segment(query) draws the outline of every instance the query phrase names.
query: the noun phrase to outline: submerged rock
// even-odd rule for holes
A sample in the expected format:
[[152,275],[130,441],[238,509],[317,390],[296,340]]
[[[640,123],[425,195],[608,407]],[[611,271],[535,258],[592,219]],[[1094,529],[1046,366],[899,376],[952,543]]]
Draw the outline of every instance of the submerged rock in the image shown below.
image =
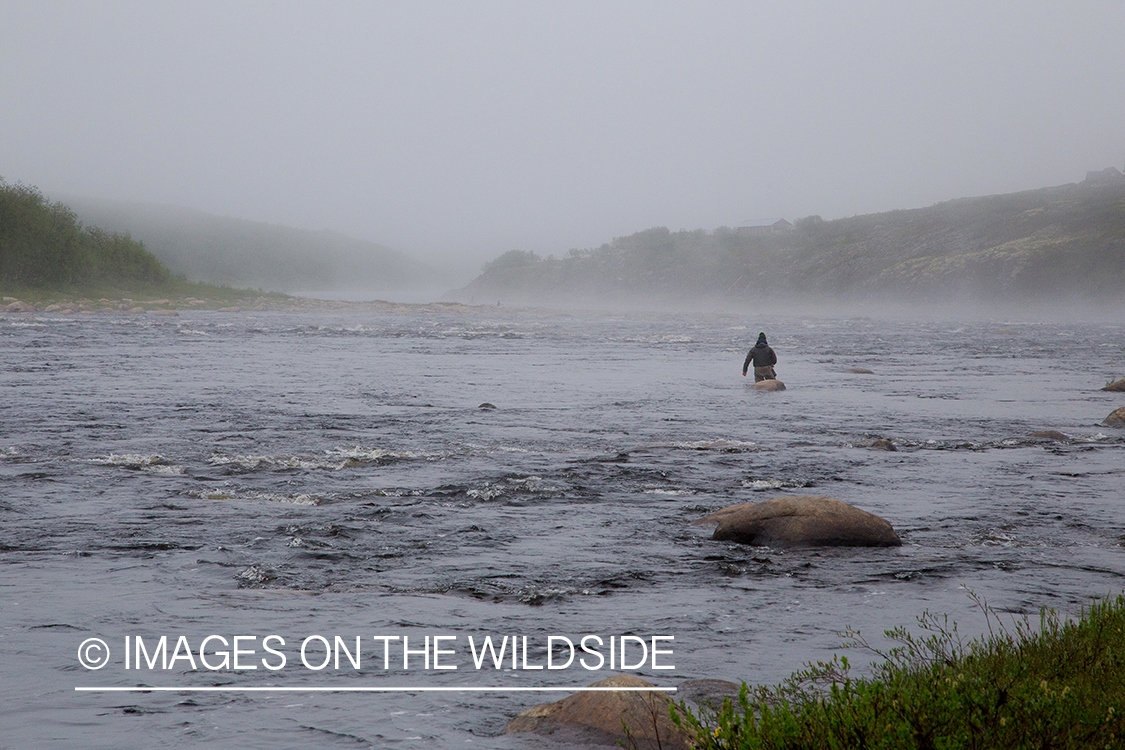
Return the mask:
[[1125,427],[1125,407],[1120,407],[1109,414],[1102,423],[1106,425],[1116,427]]
[[784,496],[761,502],[728,507],[700,519],[696,523],[717,523],[712,539],[761,546],[901,546],[901,541],[889,521],[835,499],[821,496]]
[[847,370],[848,373],[857,374],[875,374],[872,370],[866,368],[858,367],[854,367]]
[[1125,392],[1125,379],[1122,379],[1109,383],[1100,390],[1106,391]]
[[[598,691],[580,692],[553,703],[537,705],[519,714],[508,723],[504,733],[529,732],[550,737],[554,740],[581,745],[617,745],[619,741],[640,748],[664,748],[685,750],[691,746],[690,735],[671,721],[669,709],[672,700],[664,692],[648,691]],[[652,683],[631,675],[616,675],[594,683],[589,687],[653,687]],[[632,743],[626,736],[623,727],[629,727]]]
[[769,392],[776,391],[782,391],[786,390],[786,386],[782,381],[774,379],[769,379],[756,382],[751,386],[756,390]]
[[488,402],[484,402],[477,407],[478,409],[489,410],[494,410],[498,408],[493,404]]
[[687,680],[677,685],[676,701],[685,701],[712,710],[717,710],[722,707],[724,700],[729,699],[733,702],[737,701],[741,688],[740,684],[724,680],[710,678],[706,679]]
[[1070,440],[1065,434],[1055,430],[1042,430],[1030,433],[1029,437],[1034,439],[1054,441],[1055,442],[1066,442]]
[[870,447],[874,449],[888,451],[897,451],[897,448],[890,439],[882,438],[872,440]]

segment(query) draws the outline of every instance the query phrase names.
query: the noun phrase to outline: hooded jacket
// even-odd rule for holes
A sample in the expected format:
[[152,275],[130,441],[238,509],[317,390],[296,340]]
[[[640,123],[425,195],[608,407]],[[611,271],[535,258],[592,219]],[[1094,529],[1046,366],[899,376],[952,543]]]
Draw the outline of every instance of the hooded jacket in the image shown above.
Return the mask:
[[764,338],[759,338],[756,344],[750,349],[744,362],[743,373],[747,371],[751,363],[756,367],[772,366],[778,362],[775,353]]

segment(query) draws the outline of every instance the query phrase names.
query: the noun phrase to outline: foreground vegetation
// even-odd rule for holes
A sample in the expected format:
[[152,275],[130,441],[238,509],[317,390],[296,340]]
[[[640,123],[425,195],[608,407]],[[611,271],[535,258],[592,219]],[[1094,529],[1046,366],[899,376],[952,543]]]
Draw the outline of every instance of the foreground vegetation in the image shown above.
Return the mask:
[[1065,620],[1052,610],[1042,611],[1038,630],[1021,621],[1005,628],[996,613],[978,601],[990,627],[988,635],[964,644],[954,624],[927,614],[918,621],[927,635],[918,638],[901,628],[886,634],[899,645],[885,652],[873,648],[857,633],[848,633],[852,644],[875,652],[881,659],[870,678],[851,678],[846,657],[812,665],[776,688],[749,688],[744,684],[737,702],[727,701],[721,709],[694,713],[682,705],[673,718],[699,738],[695,747],[720,749],[883,748],[887,750],[959,748],[1118,748],[1125,745],[1125,596],[1091,605],[1077,620]]
[[129,236],[104,231],[96,227],[84,228],[67,205],[60,203],[49,203],[38,189],[20,184],[10,185],[0,179],[0,281],[15,287],[37,288],[83,284],[157,286],[173,280],[171,274],[143,245]]

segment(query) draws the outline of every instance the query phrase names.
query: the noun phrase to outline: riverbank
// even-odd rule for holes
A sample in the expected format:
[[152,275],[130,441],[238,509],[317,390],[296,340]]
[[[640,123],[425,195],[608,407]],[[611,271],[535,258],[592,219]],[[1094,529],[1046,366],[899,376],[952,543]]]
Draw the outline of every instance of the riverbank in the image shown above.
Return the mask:
[[128,289],[112,287],[85,287],[37,288],[9,286],[0,289],[0,312],[93,314],[134,313],[170,314],[185,310],[211,310],[225,312],[264,311],[288,311],[292,312],[346,310],[358,311],[457,310],[471,310],[474,306],[446,302],[421,304],[373,300],[363,302],[321,299],[187,282]]
[[1021,620],[1005,626],[999,615],[982,603],[990,634],[964,645],[954,623],[928,614],[918,620],[924,636],[916,637],[902,627],[885,634],[898,645],[887,651],[872,649],[858,633],[848,633],[854,645],[874,652],[883,659],[870,678],[850,679],[846,657],[816,663],[775,688],[742,688],[738,701],[710,714],[685,712],[683,722],[698,738],[696,748],[888,748],[1004,748],[1013,747],[1092,748],[1117,747],[1125,727],[1125,596],[1089,605],[1076,620],[1063,620],[1055,610],[1043,610],[1038,631]]

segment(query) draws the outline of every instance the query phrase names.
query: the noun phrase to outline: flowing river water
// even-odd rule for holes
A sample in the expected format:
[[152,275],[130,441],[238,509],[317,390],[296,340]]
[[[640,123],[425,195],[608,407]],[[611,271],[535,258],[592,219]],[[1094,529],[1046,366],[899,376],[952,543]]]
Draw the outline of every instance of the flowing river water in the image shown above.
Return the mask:
[[[629,671],[665,687],[696,677],[774,684],[804,664],[837,653],[845,626],[874,637],[927,611],[949,614],[969,634],[985,627],[967,592],[974,591],[1002,612],[1035,614],[1043,605],[1069,612],[1125,586],[1125,433],[1100,424],[1125,398],[1098,388],[1125,373],[1125,325],[1112,323],[898,321],[720,314],[580,313],[489,308],[379,312],[359,307],[341,312],[183,313],[177,318],[134,315],[0,315],[0,747],[158,748],[565,747],[533,736],[502,734],[507,721],[524,708],[564,696],[504,688],[590,685],[617,669],[544,669],[548,636],[666,637],[667,654]],[[717,508],[789,494],[829,495],[887,518],[904,540],[901,549],[768,549],[713,541],[691,521]],[[741,375],[742,358],[760,329],[769,334],[786,392],[756,393]],[[522,660],[475,668],[467,643],[526,637]],[[244,688],[414,687],[414,692],[248,692]],[[102,638],[110,654],[103,669],[83,668],[78,648],[90,638]],[[349,650],[361,638],[362,662],[319,665],[338,637]],[[101,692],[75,687],[223,687],[221,691]],[[136,639],[154,659],[162,635],[173,663],[136,666]],[[240,669],[220,663],[224,643],[242,648]],[[425,638],[450,650],[426,669]],[[398,639],[408,637],[415,654],[403,670]],[[1037,430],[1059,430],[1065,441],[1029,438]],[[878,438],[891,439],[897,451],[872,448]]]

